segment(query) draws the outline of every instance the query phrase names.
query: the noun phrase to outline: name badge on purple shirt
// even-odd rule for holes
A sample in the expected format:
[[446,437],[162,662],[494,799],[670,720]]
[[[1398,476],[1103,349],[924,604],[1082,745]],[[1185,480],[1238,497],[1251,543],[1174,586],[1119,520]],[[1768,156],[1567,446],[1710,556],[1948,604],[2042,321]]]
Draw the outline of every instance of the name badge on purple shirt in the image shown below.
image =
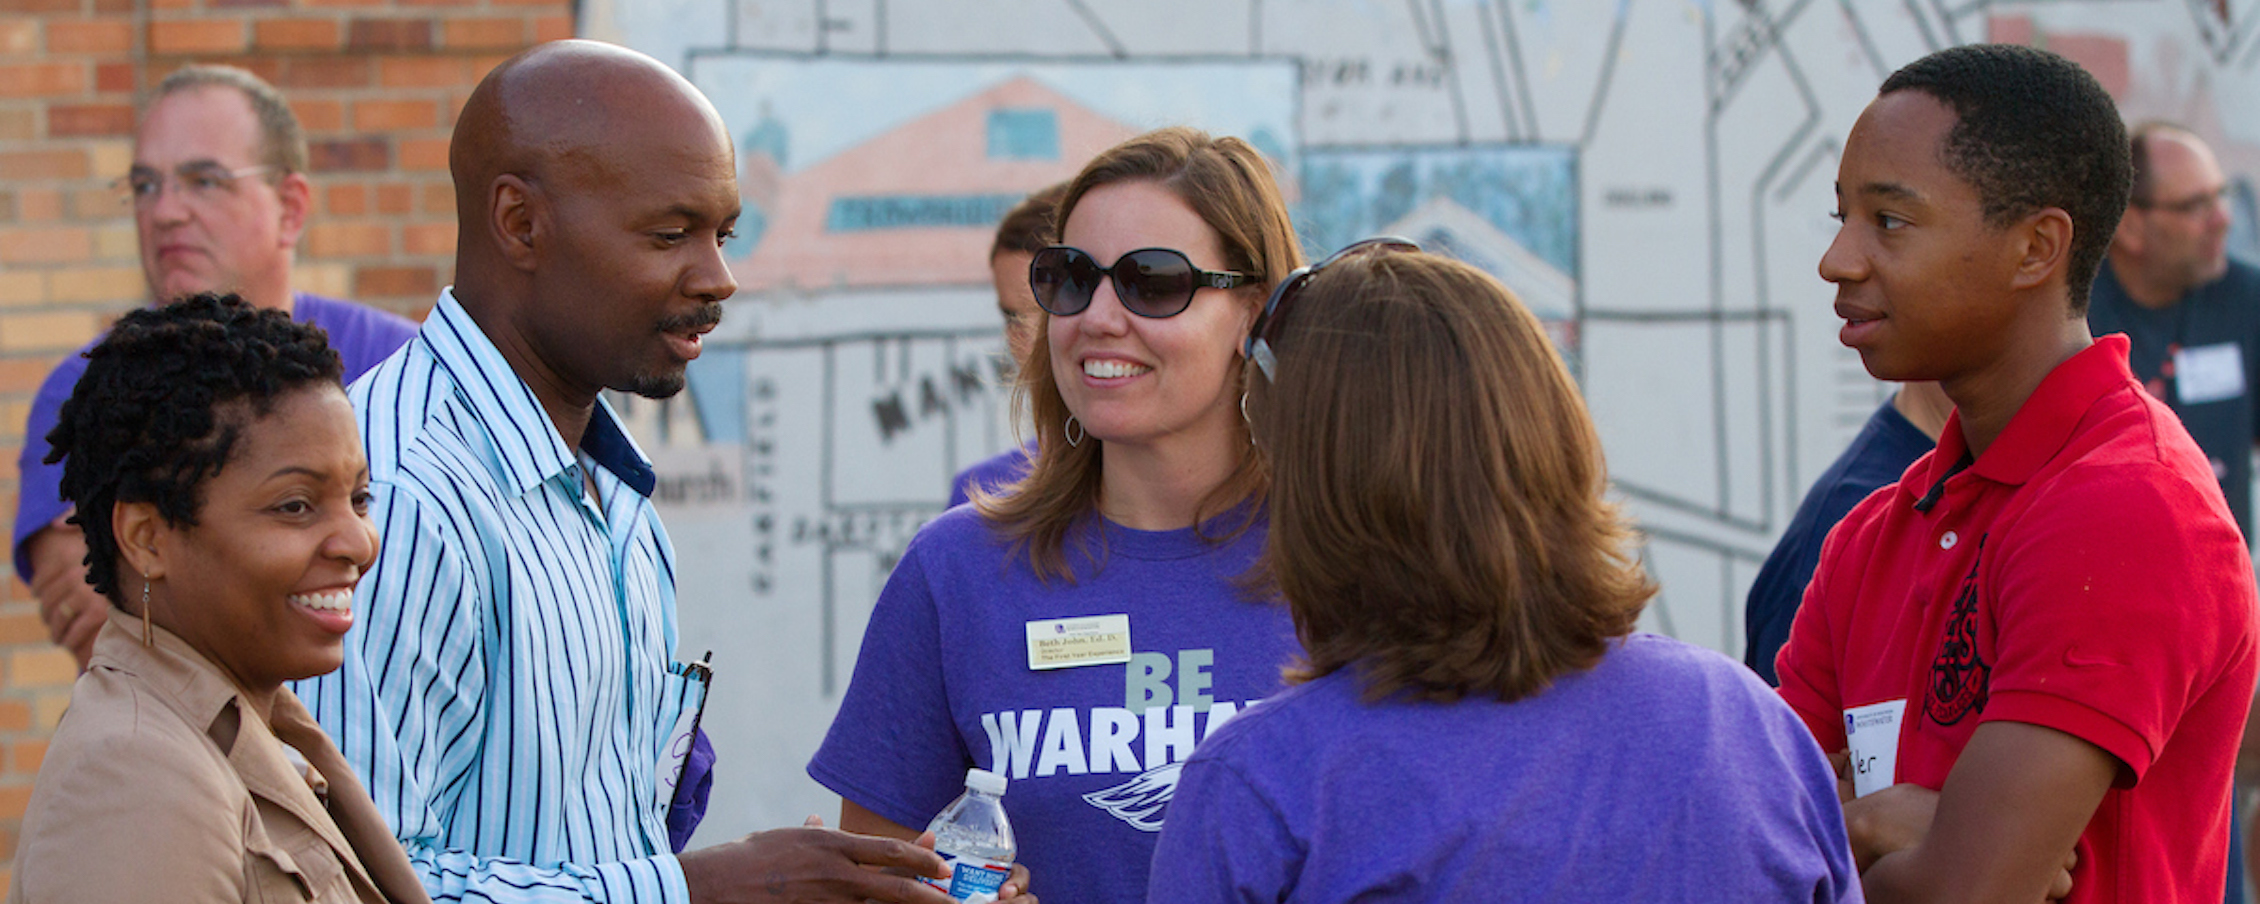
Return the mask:
[[1026,622],[1028,660],[1031,671],[1083,666],[1127,663],[1131,658],[1129,615],[1113,614]]

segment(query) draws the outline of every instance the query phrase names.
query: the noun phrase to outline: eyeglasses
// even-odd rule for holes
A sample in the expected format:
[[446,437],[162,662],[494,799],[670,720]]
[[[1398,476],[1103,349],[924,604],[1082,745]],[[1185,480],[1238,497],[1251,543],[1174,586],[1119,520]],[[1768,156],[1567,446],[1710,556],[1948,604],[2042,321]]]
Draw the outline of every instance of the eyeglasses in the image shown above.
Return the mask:
[[[232,192],[238,179],[277,170],[273,164],[260,164],[230,169],[212,161],[194,161],[182,164],[174,170],[172,181],[188,200],[200,203],[213,201]],[[154,204],[162,195],[169,180],[164,173],[150,167],[135,167],[128,175],[114,182],[113,187],[119,191],[122,202],[138,207]]]
[[1422,249],[1412,240],[1394,236],[1382,236],[1362,240],[1345,247],[1319,262],[1296,269],[1277,285],[1255,320],[1243,348],[1244,355],[1255,362],[1267,381],[1273,381],[1277,363],[1268,338],[1284,315],[1287,307],[1303,286],[1325,268],[1350,256],[1370,252],[1402,251],[1417,252]]
[[2230,187],[2225,184],[2217,188],[2170,202],[2148,201],[2137,199],[2131,205],[2139,209],[2158,211],[2181,216],[2189,216],[2213,211],[2226,203]]
[[1029,269],[1031,287],[1039,306],[1054,316],[1064,317],[1078,315],[1088,308],[1102,279],[1112,278],[1116,295],[1126,310],[1146,318],[1167,318],[1185,311],[1200,288],[1232,289],[1245,284],[1251,279],[1245,273],[1199,270],[1183,252],[1162,248],[1144,248],[1125,253],[1110,267],[1101,267],[1090,254],[1071,246],[1057,245],[1042,249],[1033,256]]

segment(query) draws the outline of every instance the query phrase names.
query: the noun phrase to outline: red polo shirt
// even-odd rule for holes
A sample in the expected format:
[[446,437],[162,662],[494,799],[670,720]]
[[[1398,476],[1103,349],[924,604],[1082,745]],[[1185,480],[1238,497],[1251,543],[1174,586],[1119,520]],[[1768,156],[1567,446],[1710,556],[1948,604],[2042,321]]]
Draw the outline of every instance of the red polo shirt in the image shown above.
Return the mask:
[[1904,697],[1895,779],[1938,790],[1978,724],[1998,719],[2041,725],[2080,737],[2117,757],[2123,769],[2081,837],[2071,901],[2218,901],[2226,866],[2232,764],[2255,685],[2256,626],[2260,621],[2251,561],[2205,458],[2169,409],[2144,392],[2128,372],[2125,336],[2101,338],[2051,372],[1985,453],[1956,473],[1967,452],[1958,417],[1950,418],[1937,448],[1910,467],[1899,484],[1870,495],[1832,531],[1778,664],[1782,693],[1827,751],[1846,748],[1843,710]]

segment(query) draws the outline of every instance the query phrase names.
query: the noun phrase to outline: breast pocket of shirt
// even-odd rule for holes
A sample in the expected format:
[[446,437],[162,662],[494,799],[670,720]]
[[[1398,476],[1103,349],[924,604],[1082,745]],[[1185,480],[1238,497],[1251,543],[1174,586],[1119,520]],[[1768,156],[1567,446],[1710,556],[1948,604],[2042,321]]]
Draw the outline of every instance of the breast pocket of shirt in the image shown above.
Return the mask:
[[332,850],[320,837],[308,832],[297,838],[278,839],[270,835],[255,821],[246,841],[246,900],[268,904],[317,901],[346,902],[352,899],[343,867]]

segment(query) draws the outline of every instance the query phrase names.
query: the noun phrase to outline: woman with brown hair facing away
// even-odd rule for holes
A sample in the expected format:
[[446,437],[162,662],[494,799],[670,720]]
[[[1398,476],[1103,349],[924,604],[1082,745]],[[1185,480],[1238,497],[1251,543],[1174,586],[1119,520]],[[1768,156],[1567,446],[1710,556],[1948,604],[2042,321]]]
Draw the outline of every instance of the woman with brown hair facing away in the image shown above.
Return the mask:
[[1036,252],[1029,267],[1033,291],[1044,313],[1019,386],[1034,421],[1039,451],[1026,478],[935,519],[911,542],[876,603],[843,705],[808,773],[843,797],[842,829],[909,838],[962,790],[966,769],[979,766],[1010,779],[1005,805],[1025,863],[1046,899],[1087,904],[1143,901],[1151,850],[1183,762],[1199,739],[1280,686],[1280,671],[1297,649],[1284,610],[1242,589],[1262,545],[1266,481],[1241,418],[1241,341],[1271,285],[1300,264],[1298,246],[1268,163],[1244,141],[1169,128],[1139,136],[1097,156],[1072,182],[1058,209],[1059,243]]
[[1184,767],[1178,799],[1154,859],[1149,901],[1834,901],[1859,899],[1831,770],[1800,722],[1755,675],[1719,654],[1631,629],[1653,586],[1632,556],[1634,532],[1608,500],[1600,443],[1571,378],[1531,314],[1488,274],[1393,239],[1364,243],[1283,282],[1247,341],[1255,371],[1247,407],[1256,443],[1271,464],[1273,523],[1265,559],[1308,651],[1285,690],[1210,737]]
[[339,752],[284,683],[338,668],[356,583],[377,555],[377,533],[367,516],[368,474],[354,414],[339,383],[341,364],[322,330],[226,296],[202,295],[126,315],[98,346],[50,435],[51,460],[66,457],[60,486],[87,541],[88,581],[113,604],[36,781],[17,850],[10,902],[238,901],[425,902],[429,899],[394,837]]

